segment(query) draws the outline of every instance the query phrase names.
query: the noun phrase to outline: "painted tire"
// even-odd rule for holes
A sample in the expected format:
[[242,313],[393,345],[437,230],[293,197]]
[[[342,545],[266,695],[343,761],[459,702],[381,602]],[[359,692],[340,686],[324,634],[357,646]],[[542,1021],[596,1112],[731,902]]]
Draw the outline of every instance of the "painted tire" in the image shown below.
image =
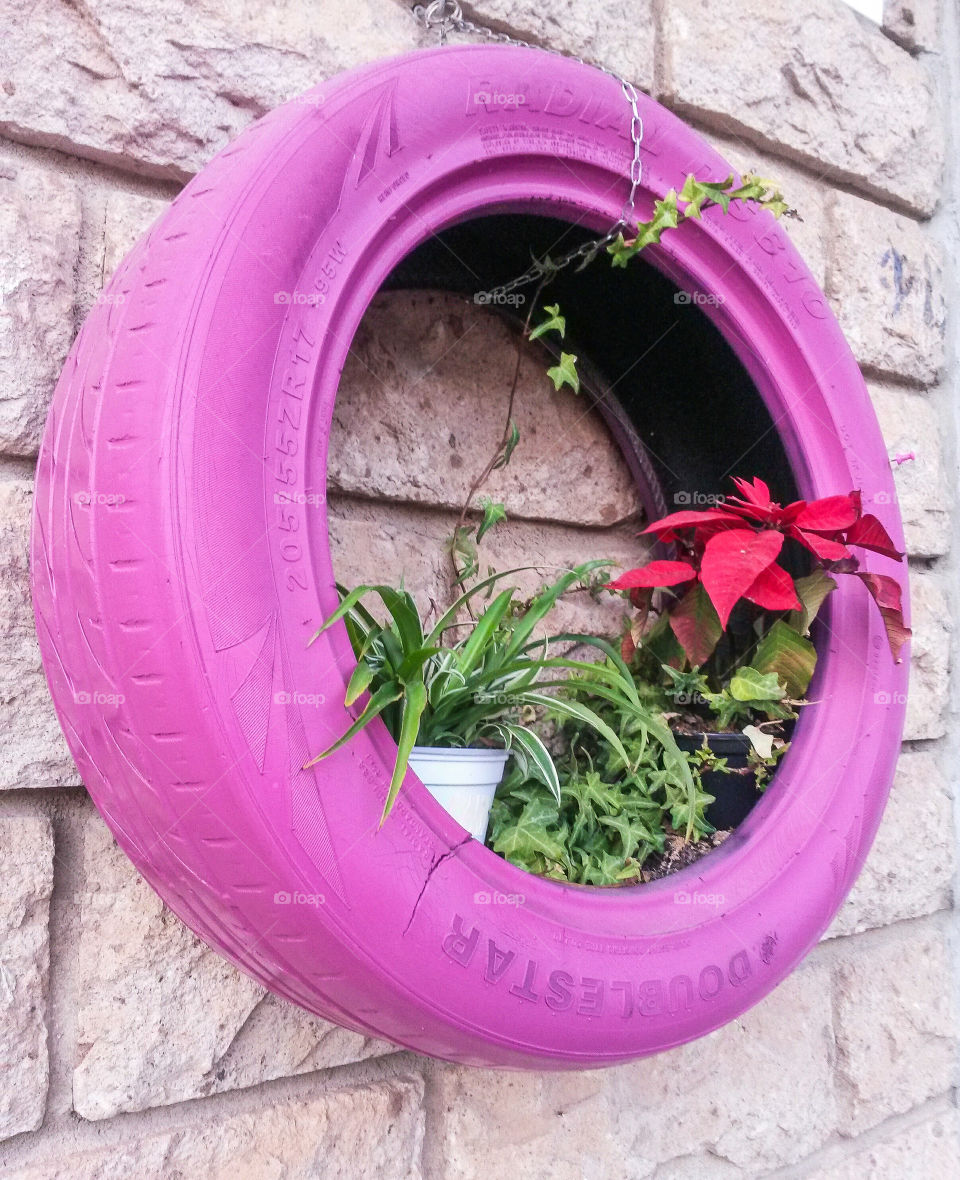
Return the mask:
[[[342,628],[308,650],[305,642],[335,603],[325,513],[311,504],[325,492],[326,445],[339,372],[361,314],[393,265],[428,235],[480,212],[532,210],[605,228],[620,210],[629,151],[623,100],[614,80],[575,63],[512,47],[456,47],[405,56],[345,75],[263,118],[208,164],[129,255],[80,333],[55,394],[40,461],[32,551],[34,596],[45,669],[71,751],[99,809],[136,867],[190,928],[277,994],[344,1025],[441,1058],[469,1064],[545,1068],[601,1066],[654,1052],[701,1035],[743,1012],[779,983],[821,936],[858,873],[880,819],[898,748],[907,672],[892,665],[879,621],[858,584],[833,595],[813,697],[776,784],[722,849],[682,875],[641,888],[603,891],[556,885],[522,873],[467,837],[411,775],[387,826],[376,834],[394,749],[385,731],[372,729],[314,772],[299,769],[343,727],[342,689],[353,658]],[[812,497],[859,486],[896,539],[902,536],[886,453],[858,368],[822,294],[779,227],[767,215],[741,209],[670,234],[653,261],[680,285],[724,294],[708,311],[739,355],[771,411],[802,493]],[[645,173],[640,211],[687,173],[725,176],[723,159],[667,111],[643,97]],[[525,96],[518,110],[497,103],[511,93]]]

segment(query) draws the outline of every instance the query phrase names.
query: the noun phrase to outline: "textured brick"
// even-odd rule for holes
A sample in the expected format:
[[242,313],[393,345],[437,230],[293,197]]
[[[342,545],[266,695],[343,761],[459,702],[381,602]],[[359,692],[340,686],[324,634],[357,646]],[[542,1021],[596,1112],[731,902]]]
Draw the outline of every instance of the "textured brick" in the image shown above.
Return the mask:
[[150,226],[169,206],[166,200],[118,188],[104,188],[94,192],[86,203],[84,222],[83,254],[80,272],[85,284],[78,294],[78,309],[84,317],[98,299],[102,290],[124,257]]
[[354,1180],[365,1176],[381,1180],[420,1180],[419,1159],[423,1135],[422,1083],[418,1077],[401,1077],[281,1103],[264,1103],[255,1110],[209,1117],[207,1121],[159,1133],[146,1133],[139,1127],[126,1142],[79,1151],[62,1149],[4,1172],[12,1180],[127,1180],[131,1177],[204,1177],[213,1180],[260,1180],[267,1177],[285,1180]]
[[274,997],[194,937],[165,907],[118,849],[99,817],[91,817],[84,834],[85,890],[80,894],[76,1063],[73,1078],[74,1109],[85,1119],[106,1119],[122,1111],[142,1110],[222,1091],[252,1086],[270,1079],[331,1067],[390,1051],[389,1046],[336,1027]]
[[419,33],[407,9],[393,0],[360,0],[347,6],[336,0],[322,0],[308,8],[291,3],[252,7],[238,0],[195,6],[184,0],[160,0],[146,6],[121,0],[99,0],[93,5],[73,5],[61,0],[16,0],[5,24],[0,95],[0,131],[17,140],[58,146],[74,154],[173,179],[196,171],[254,118],[335,73],[386,56],[417,48]]
[[0,818],[0,862],[3,866],[3,887],[0,893],[0,1089],[0,1139],[37,1128],[42,1121],[47,1093],[48,1071],[46,1007],[49,954],[48,921],[53,872],[53,843],[50,825],[45,818]]
[[0,731],[4,735],[0,748],[0,789],[54,786],[79,783],[79,777],[60,730],[41,665],[30,595],[28,561],[30,518],[33,496],[31,484],[23,479],[0,480]]
[[[412,591],[423,613],[435,602],[434,619],[449,605],[451,570],[445,543],[453,532],[457,515],[355,500],[332,499],[329,534],[337,579],[348,586],[382,579],[385,571]],[[540,585],[556,579],[563,571],[593,558],[608,558],[620,567],[641,564],[646,550],[632,529],[586,530],[528,522],[506,522],[486,535],[480,549],[481,571],[536,567],[513,576],[507,584],[516,585],[523,595],[533,593]],[[548,631],[572,630],[616,634],[620,629],[625,606],[620,598],[604,594],[598,603],[582,592],[562,599],[545,621]]]
[[892,929],[874,940],[843,940],[834,979],[838,1095],[841,1103],[841,1133],[853,1136],[948,1090],[953,1083],[957,1028],[949,950],[941,933],[931,925],[912,924]]
[[832,258],[829,267],[827,293],[859,363],[879,373],[908,378],[924,385],[935,382],[943,366],[945,322],[943,263],[940,249],[927,230],[910,219],[848,194],[836,193],[832,202]]
[[907,752],[900,757],[886,812],[863,870],[826,937],[852,933],[928,914],[951,905],[955,854],[951,801],[948,785],[932,754]]
[[950,547],[952,497],[950,484],[943,460],[941,442],[941,424],[937,406],[921,394],[872,385],[870,393],[891,459],[908,552],[913,557],[932,557],[944,555]]
[[[802,5],[772,5],[762,0],[664,0],[662,29],[664,97],[682,112],[690,112],[719,131],[743,136],[875,193],[894,198],[904,206],[928,215],[936,205],[943,166],[944,147],[935,81],[926,64],[911,57],[873,26],[837,0],[814,0]],[[877,85],[877,78],[896,78],[896,85]]]
[[921,1177],[925,1180],[954,1180],[960,1168],[960,1128],[956,1109],[948,1109],[890,1131],[879,1139],[860,1147],[844,1159],[820,1168],[814,1174],[818,1180],[904,1180],[908,1177]]
[[[328,488],[366,496],[460,508],[472,484],[494,454],[501,439],[516,361],[516,336],[495,312],[476,306],[461,297],[439,293],[399,291],[379,295],[356,333],[338,390],[328,464]],[[509,515],[606,526],[636,514],[639,505],[631,476],[599,415],[590,411],[587,392],[578,398],[567,386],[556,393],[544,370],[555,362],[537,343],[526,347],[513,410],[522,437],[506,469],[493,473],[481,492],[504,503]]]
[[[745,1016],[704,1039],[640,1062],[597,1073],[559,1075],[443,1070],[436,1084],[442,1113],[442,1174],[450,1180],[508,1171],[527,1180],[579,1180],[585,1173],[598,1180],[656,1177],[724,1176],[741,1167],[753,1173],[795,1161],[819,1147],[837,1126],[832,1076],[833,1048],[828,969],[814,963],[795,974]],[[683,1134],[677,1134],[676,1118],[663,1112],[683,1110]],[[790,1077],[790,1103],[783,1102],[782,1078]]]
[[0,450],[15,455],[34,455],[37,451],[49,401],[74,334],[75,270],[78,257],[81,210],[79,197],[72,178],[37,169],[16,160],[0,160]]
[[654,58],[654,16],[652,0],[636,0],[628,6],[613,0],[594,0],[590,4],[577,0],[554,0],[546,5],[533,0],[479,0],[469,6],[473,19],[480,24],[488,24],[522,39],[545,45],[615,70],[645,90],[652,90]]
[[911,571],[910,580],[913,637],[911,641],[910,677],[904,736],[908,740],[940,737],[947,731],[944,717],[949,691],[949,654],[953,624],[948,601],[936,575]]

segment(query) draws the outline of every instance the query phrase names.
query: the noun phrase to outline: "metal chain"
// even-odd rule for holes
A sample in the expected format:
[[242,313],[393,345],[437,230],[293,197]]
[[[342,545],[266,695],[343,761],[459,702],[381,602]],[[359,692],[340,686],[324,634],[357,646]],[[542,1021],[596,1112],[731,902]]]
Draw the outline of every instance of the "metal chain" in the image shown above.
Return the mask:
[[545,279],[576,261],[584,268],[627,227],[633,218],[637,190],[642,180],[642,156],[643,123],[638,107],[638,96],[633,84],[608,67],[556,49],[542,47],[476,23],[463,17],[460,5],[456,0],[435,0],[427,5],[415,5],[412,15],[427,28],[438,30],[441,45],[445,44],[447,35],[452,32],[481,35],[490,41],[539,50],[595,68],[618,81],[631,112],[630,134],[633,148],[633,155],[628,172],[629,190],[617,220],[602,237],[589,240],[555,260],[550,258],[536,259],[526,272],[484,294],[495,300],[522,286]]

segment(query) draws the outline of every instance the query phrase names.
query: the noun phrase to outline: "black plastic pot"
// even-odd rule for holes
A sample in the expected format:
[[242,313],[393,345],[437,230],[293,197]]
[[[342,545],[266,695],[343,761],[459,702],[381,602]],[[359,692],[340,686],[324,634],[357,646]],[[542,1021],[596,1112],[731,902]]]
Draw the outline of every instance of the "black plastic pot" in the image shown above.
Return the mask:
[[714,732],[703,734],[675,734],[677,742],[682,751],[692,752],[702,747],[705,738],[712,753],[727,760],[727,771],[704,771],[701,776],[704,790],[716,798],[706,811],[706,818],[715,828],[723,830],[734,828],[744,820],[761,796],[757,789],[755,772],[747,770],[751,742],[742,733]]

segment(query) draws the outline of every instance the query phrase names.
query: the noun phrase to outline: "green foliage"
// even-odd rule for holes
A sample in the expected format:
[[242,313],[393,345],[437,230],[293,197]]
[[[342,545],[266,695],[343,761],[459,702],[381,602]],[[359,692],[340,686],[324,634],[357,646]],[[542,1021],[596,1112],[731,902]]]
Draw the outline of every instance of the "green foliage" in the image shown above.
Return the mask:
[[661,669],[665,682],[664,693],[673,705],[696,713],[705,710],[713,717],[712,726],[718,730],[726,730],[764,720],[785,720],[796,716],[785,702],[787,691],[775,672],[770,672],[748,665],[737,667],[726,677],[726,681],[718,691],[712,691],[708,677],[698,668],[679,670],[664,664]]
[[559,798],[550,798],[542,785],[515,765],[498,791],[491,814],[488,844],[517,866],[554,879],[592,885],[616,885],[635,880],[650,854],[663,850],[667,833],[678,832],[692,840],[713,831],[705,817],[705,808],[714,800],[700,788],[699,780],[661,715],[641,702],[639,684],[625,677],[610,681],[609,672],[626,667],[611,647],[604,665],[590,665],[575,671],[564,684],[617,734],[629,757],[622,759],[594,726],[553,707],[548,711],[559,720],[557,743],[564,751],[555,755],[560,787]]
[[495,503],[488,497],[481,497],[480,504],[484,514],[476,532],[476,540],[478,544],[487,532],[495,525],[507,519],[505,507],[502,503]]
[[816,650],[811,641],[782,619],[777,619],[761,638],[753,658],[753,667],[762,672],[767,673],[780,681],[786,688],[786,694],[795,699],[801,699],[806,693],[815,669],[817,658]]
[[487,844],[518,867],[556,880],[593,885],[617,885],[636,881],[649,855],[663,850],[667,833],[677,830],[692,839],[713,831],[703,814],[713,797],[703,792],[685,756],[677,749],[670,730],[647,724],[635,713],[625,713],[610,701],[590,701],[598,713],[617,729],[630,758],[626,766],[583,725],[567,722],[560,731],[568,752],[556,758],[560,782],[560,800],[552,799],[540,784],[514,767],[498,791],[491,814]]
[[718,182],[699,181],[691,172],[687,177],[679,194],[672,188],[662,199],[655,201],[653,215],[649,221],[638,223],[636,235],[627,241],[621,233],[607,249],[614,267],[626,267],[630,260],[649,245],[658,244],[664,231],[678,226],[681,219],[701,219],[703,210],[716,204],[727,214],[731,201],[735,200],[752,203],[765,208],[776,217],[793,213],[785,201],[777,184],[773,181],[748,173],[743,175],[740,186],[735,186],[733,174]]
[[515,422],[511,418],[504,442],[498,453],[492,466],[492,470],[502,469],[508,465],[515,449],[520,440],[520,432]]
[[560,313],[559,305],[546,305],[543,310],[549,317],[531,330],[529,338],[532,342],[550,331],[555,331],[564,339],[566,326],[565,318]]
[[810,627],[816,618],[823,603],[832,591],[836,589],[837,583],[823,568],[818,567],[808,575],[794,579],[794,587],[802,606],[802,610],[790,612],[786,620],[794,630],[805,636],[809,634]]
[[552,380],[557,391],[565,384],[569,385],[575,393],[579,393],[579,376],[576,368],[577,356],[562,351],[558,364],[547,369],[547,376]]
[[[612,765],[631,770],[631,755],[618,733],[585,699],[611,706],[613,714],[654,730],[665,725],[642,706],[629,671],[604,641],[585,636],[560,636],[557,641],[593,644],[606,658],[602,665],[550,655],[553,640],[533,640],[532,633],[563,594],[610,562],[592,561],[568,571],[528,601],[518,600],[515,587],[500,590],[475,622],[465,626],[456,622],[468,599],[521,571],[515,569],[491,575],[460,596],[428,633],[411,594],[387,585],[362,585],[349,592],[339,588],[341,602],[316,635],[343,619],[358,660],[344,699],[348,708],[367,692],[369,699],[342,736],[307,765],[328,757],[379,716],[399,745],[383,817],[388,815],[404,777],[413,744],[454,747],[495,742],[513,751],[519,772],[545,786],[558,802],[561,798],[558,771],[542,740],[524,722],[524,710],[545,710],[595,737],[603,746]],[[379,596],[389,618],[382,624],[362,604],[368,594]]]

